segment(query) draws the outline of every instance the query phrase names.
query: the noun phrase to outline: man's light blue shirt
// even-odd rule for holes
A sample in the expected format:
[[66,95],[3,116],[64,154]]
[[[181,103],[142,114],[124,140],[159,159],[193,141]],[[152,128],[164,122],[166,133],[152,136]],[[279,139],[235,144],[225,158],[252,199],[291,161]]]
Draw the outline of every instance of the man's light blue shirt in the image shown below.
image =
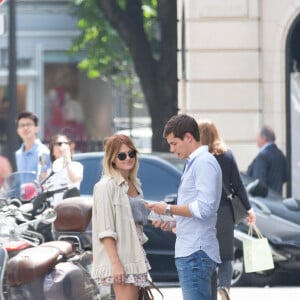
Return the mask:
[[183,174],[178,192],[178,198],[177,203],[179,206],[188,204],[193,217],[188,217],[176,216],[176,234],[175,257],[186,257],[197,251],[202,250],[213,260],[218,263],[220,262],[219,247],[216,235],[216,230],[217,212],[221,198],[222,186],[222,174],[220,166],[215,158],[208,150],[208,146],[201,146],[190,154]]
[[[50,153],[48,147],[47,147],[38,139],[36,139],[35,142],[29,151],[25,152],[24,149],[24,142],[21,146],[15,153],[17,170],[20,172],[25,171],[36,172],[38,178],[41,172],[46,172],[50,167],[51,169]],[[43,164],[40,164],[41,160],[45,160]]]

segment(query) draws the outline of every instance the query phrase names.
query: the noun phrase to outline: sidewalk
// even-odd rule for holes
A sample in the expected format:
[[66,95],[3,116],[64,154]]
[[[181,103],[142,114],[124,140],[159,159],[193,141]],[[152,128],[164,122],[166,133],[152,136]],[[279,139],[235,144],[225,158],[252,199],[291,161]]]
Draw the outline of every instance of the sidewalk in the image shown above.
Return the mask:
[[[230,292],[231,300],[280,300],[284,299],[289,300],[300,300],[300,287],[290,287],[258,288],[233,287]],[[182,300],[182,296],[180,288],[160,288],[164,295],[164,300]],[[155,291],[153,291],[154,298],[159,300],[161,299],[160,295]]]

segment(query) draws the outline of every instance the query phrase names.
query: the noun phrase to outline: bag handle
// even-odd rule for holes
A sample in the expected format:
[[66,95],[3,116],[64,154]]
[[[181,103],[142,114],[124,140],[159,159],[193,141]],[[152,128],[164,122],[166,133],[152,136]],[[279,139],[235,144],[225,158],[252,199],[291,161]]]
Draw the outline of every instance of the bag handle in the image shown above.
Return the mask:
[[149,280],[149,282],[152,288],[153,288],[161,295],[162,299],[164,299],[164,295],[163,294],[160,290],[154,283],[155,282],[153,282]]
[[262,238],[264,238],[263,234],[261,232],[256,224],[250,224],[248,231],[248,235],[251,236],[253,236],[253,229],[257,235],[257,237],[261,239]]

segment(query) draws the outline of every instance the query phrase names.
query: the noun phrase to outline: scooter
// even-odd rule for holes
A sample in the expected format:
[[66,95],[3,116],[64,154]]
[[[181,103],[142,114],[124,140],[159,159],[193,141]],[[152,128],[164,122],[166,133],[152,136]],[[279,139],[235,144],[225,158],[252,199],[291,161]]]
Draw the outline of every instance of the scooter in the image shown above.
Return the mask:
[[[91,223],[93,200],[92,198],[87,196],[86,197],[80,196],[82,197],[73,197],[65,199],[54,208],[57,216],[52,225],[52,234],[55,240],[60,241],[69,241],[74,247],[76,252],[83,257],[81,263],[88,272],[91,272],[92,254],[92,228]],[[111,299],[111,291],[110,287],[105,287],[101,286],[100,291],[102,299]]]
[[10,175],[6,178],[0,191],[1,198],[6,199],[7,202],[14,205],[18,207],[31,201],[34,197],[38,195],[38,194],[41,189],[40,185],[36,179],[36,172],[21,171],[23,172],[15,172]]
[[[64,168],[64,158],[59,158],[53,162],[51,171],[48,175],[43,181],[39,182],[36,180],[37,176],[35,172],[23,171],[14,172],[6,178],[0,191],[0,197],[7,200],[6,201],[10,204],[20,207],[22,205],[27,204],[29,205],[22,207],[27,209],[29,211],[36,209],[40,204],[49,204],[42,209],[44,209],[50,206],[50,202],[45,200],[50,199],[55,193],[65,192],[64,198],[72,196],[79,196],[79,190],[73,187],[63,183],[58,187],[54,189],[51,183],[51,177],[56,173],[60,171]],[[30,205],[38,196],[39,201],[35,200],[35,208]],[[43,208],[39,207],[39,211]]]
[[[1,282],[0,297],[1,300],[30,300],[44,300],[53,299],[57,300],[82,299],[89,299],[93,300],[100,299],[100,292],[97,285],[88,272],[82,265],[82,255],[77,254],[72,243],[65,241],[55,241],[39,244],[39,239],[37,238],[35,243],[26,239],[26,232],[29,226],[39,222],[53,222],[56,217],[55,211],[51,208],[46,209],[36,220],[26,220],[25,216],[21,224],[17,224],[13,219],[8,217],[8,212],[11,217],[10,207],[5,213],[0,214],[1,229],[0,236],[1,245],[0,248],[0,278]],[[16,246],[21,239],[27,245],[21,250],[12,252],[8,245],[14,243]],[[21,216],[22,212],[18,208],[14,208],[14,214]]]
[[[63,159],[59,159],[54,162],[50,173],[43,181],[38,183],[36,180],[36,172],[14,172],[5,180],[0,192],[0,197],[6,200],[7,203],[18,207],[27,218],[32,220],[48,208],[52,206],[51,199],[55,194],[63,192],[66,197],[77,195],[79,195],[79,191],[71,186],[62,183],[58,188],[54,189],[51,185],[51,177],[56,173],[63,169]],[[53,240],[51,232],[51,228],[50,224],[36,223],[34,227],[32,224],[32,231],[40,233],[41,243]]]
[[234,248],[233,274],[232,285],[251,285],[256,286],[275,285],[281,282],[286,277],[281,275],[289,273],[299,270],[300,266],[300,200],[293,198],[285,198],[266,187],[263,183],[258,180],[254,180],[242,174],[251,205],[254,210],[256,217],[256,224],[261,232],[268,240],[271,249],[274,262],[274,269],[259,272],[245,273],[243,263],[243,241],[247,239],[256,238],[256,236],[250,237],[248,234],[248,225],[244,222],[240,223],[234,230],[234,235],[235,239]]

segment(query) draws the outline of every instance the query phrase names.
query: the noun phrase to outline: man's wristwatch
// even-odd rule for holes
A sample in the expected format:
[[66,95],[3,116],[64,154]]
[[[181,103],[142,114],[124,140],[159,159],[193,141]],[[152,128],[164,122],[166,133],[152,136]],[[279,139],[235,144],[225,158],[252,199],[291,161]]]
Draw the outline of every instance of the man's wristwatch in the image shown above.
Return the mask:
[[171,206],[169,203],[166,207],[165,214],[167,216],[172,217],[173,216],[171,210]]

